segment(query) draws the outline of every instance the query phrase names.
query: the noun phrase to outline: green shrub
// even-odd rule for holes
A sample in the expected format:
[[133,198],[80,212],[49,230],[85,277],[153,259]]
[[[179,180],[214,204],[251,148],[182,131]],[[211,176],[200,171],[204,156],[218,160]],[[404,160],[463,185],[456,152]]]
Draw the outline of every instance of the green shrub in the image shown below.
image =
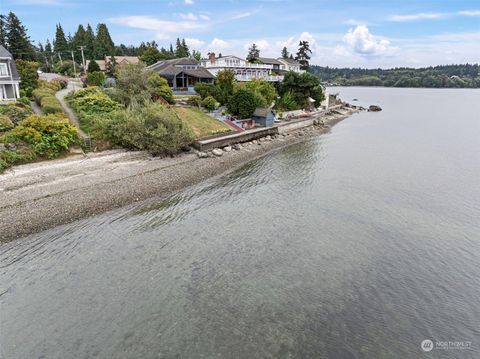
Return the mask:
[[227,105],[228,111],[234,115],[238,115],[242,118],[250,118],[253,114],[256,108],[262,105],[262,99],[257,95],[253,92],[245,88],[239,88],[235,93],[230,99]]
[[[56,73],[72,77],[75,75],[75,71],[74,65],[72,60],[67,60],[62,63],[59,62],[56,64],[54,69]],[[76,68],[77,73],[78,72],[80,68],[79,64],[75,64]]]
[[149,73],[147,81],[148,86],[151,88],[151,96],[154,101],[161,97],[169,103],[172,104],[175,102],[173,97],[173,93],[171,89],[168,84],[168,81],[157,73],[153,71]]
[[216,109],[217,107],[217,103],[215,99],[211,96],[207,96],[202,102],[203,107],[209,111],[212,111]]
[[179,152],[184,146],[189,144],[194,138],[193,131],[181,121],[173,110],[161,105],[157,103],[147,103],[142,106],[137,105],[127,109],[118,111],[112,115],[112,120],[110,124],[110,133],[114,142],[124,147],[131,149],[148,151],[154,155],[172,155]]
[[52,96],[46,96],[42,98],[41,103],[41,107],[44,114],[50,114],[59,113],[63,112],[63,109],[60,103],[56,97]]
[[7,116],[11,120],[14,125],[16,125],[22,120],[34,113],[30,106],[23,103],[18,102],[16,103],[10,103],[6,105],[0,107],[0,114]]
[[59,81],[51,80],[53,81],[40,80],[38,81],[39,85],[39,88],[42,89],[48,89],[54,91],[52,92],[56,92],[60,90],[61,88]]
[[215,85],[207,83],[201,83],[199,82],[194,85],[194,89],[197,94],[203,99],[204,99],[209,96],[216,98],[218,91],[217,87]]
[[262,79],[253,79],[250,81],[245,83],[245,87],[260,96],[264,99],[264,106],[270,106],[272,102],[276,99],[277,96],[275,88],[272,83]]
[[32,92],[33,97],[36,103],[41,106],[41,102],[44,97],[51,97],[55,95],[55,91],[51,89],[45,88],[38,88]]
[[18,149],[15,151],[6,150],[8,151],[0,151],[0,174],[4,170],[10,167],[15,164],[19,164],[34,160],[36,156],[32,150],[28,147]]
[[103,72],[99,71],[95,71],[93,72],[88,72],[86,80],[88,85],[101,86],[99,87],[103,86],[105,79],[105,75]]
[[58,156],[69,148],[69,146],[77,141],[77,128],[62,116],[50,114],[45,116],[33,115],[20,122],[18,126],[5,134],[2,142],[28,145],[37,156],[53,158]]
[[10,118],[5,115],[1,114],[0,115],[0,132],[3,132],[12,129],[14,126],[13,122],[10,119]]
[[101,71],[100,67],[96,61],[94,60],[90,60],[88,64],[87,71],[88,73],[93,72]]
[[188,104],[192,106],[200,107],[202,104],[202,98],[199,96],[191,96],[188,100]]
[[24,91],[26,96],[31,96],[32,91],[38,87],[38,75],[37,70],[39,65],[37,62],[31,61],[20,60],[16,60],[16,66],[21,79],[20,85],[20,89]]
[[296,102],[294,97],[292,93],[291,92],[287,92],[283,94],[283,95],[280,99],[276,105],[276,107],[285,111],[291,111],[299,109],[300,107]]

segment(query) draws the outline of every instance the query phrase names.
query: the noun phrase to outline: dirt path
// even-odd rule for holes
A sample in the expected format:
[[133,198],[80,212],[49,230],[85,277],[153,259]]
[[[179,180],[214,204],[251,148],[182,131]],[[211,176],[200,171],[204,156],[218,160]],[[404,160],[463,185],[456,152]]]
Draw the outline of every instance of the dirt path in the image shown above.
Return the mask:
[[72,91],[76,89],[80,89],[81,88],[80,84],[76,81],[70,80],[68,84],[67,88],[59,91],[55,94],[56,98],[58,99],[71,122],[77,127],[79,136],[84,139],[89,137],[81,130],[80,125],[78,118],[74,112],[67,103],[65,99],[65,96]]

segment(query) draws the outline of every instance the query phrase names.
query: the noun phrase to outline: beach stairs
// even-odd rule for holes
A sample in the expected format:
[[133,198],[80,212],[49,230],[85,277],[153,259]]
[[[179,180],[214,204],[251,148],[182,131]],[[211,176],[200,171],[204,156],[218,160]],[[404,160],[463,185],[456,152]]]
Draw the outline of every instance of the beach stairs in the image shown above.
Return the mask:
[[88,136],[86,136],[82,138],[83,140],[83,146],[82,146],[84,150],[88,152],[91,151],[91,138]]
[[237,125],[233,122],[231,120],[225,119],[224,122],[237,132],[243,132],[244,130],[244,129]]

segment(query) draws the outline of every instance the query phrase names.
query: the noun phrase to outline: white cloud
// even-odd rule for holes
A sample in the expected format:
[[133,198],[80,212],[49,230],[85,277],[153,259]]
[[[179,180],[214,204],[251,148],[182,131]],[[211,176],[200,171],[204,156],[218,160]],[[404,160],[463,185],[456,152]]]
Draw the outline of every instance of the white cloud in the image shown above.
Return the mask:
[[439,19],[444,18],[448,16],[448,14],[442,13],[417,13],[415,14],[397,15],[393,15],[389,17],[390,22],[391,21],[398,22],[408,22],[422,20],[426,20]]
[[239,19],[248,17],[252,15],[252,12],[243,12],[245,13],[240,13],[233,16],[231,19]]
[[200,19],[205,20],[210,20],[210,17],[208,15],[204,14],[200,14],[199,17]]
[[366,22],[364,21],[359,20],[355,19],[348,19],[343,22],[343,24],[354,26],[362,25],[366,25]]
[[205,42],[199,39],[193,38],[186,38],[185,40],[188,46],[193,48],[198,49],[205,45]]
[[149,16],[126,16],[122,17],[118,17],[109,19],[112,23],[133,28],[156,31],[156,39],[168,39],[170,34],[188,33],[189,32],[204,30],[208,27],[208,24],[204,22],[199,22],[190,20],[180,21],[172,21],[159,19]]
[[229,48],[229,43],[226,41],[216,38],[214,38],[210,43],[208,46],[209,52],[210,50],[214,51],[218,51],[225,50],[228,46]]
[[365,56],[379,56],[388,55],[395,49],[390,46],[390,41],[384,38],[372,35],[369,31],[368,27],[364,25],[359,25],[354,29],[350,29],[345,35],[343,40],[349,49],[358,54]]
[[184,0],[184,4],[189,5],[193,5],[194,4],[194,0]]
[[480,16],[480,10],[470,10],[466,11],[459,11],[458,14],[459,15],[463,16],[472,17]]
[[180,13],[179,15],[182,19],[187,20],[195,21],[199,18],[196,15],[191,12],[187,13]]

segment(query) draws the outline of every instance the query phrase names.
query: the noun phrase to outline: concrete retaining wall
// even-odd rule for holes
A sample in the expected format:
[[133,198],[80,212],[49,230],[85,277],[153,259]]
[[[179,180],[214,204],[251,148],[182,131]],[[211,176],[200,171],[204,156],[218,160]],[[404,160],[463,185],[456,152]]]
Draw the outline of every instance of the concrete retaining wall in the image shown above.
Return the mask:
[[256,139],[270,135],[274,135],[278,134],[278,127],[269,127],[267,128],[263,128],[251,130],[239,133],[232,134],[214,138],[194,141],[194,147],[201,151],[205,151],[210,150],[214,148],[220,148],[237,143],[247,142]]

